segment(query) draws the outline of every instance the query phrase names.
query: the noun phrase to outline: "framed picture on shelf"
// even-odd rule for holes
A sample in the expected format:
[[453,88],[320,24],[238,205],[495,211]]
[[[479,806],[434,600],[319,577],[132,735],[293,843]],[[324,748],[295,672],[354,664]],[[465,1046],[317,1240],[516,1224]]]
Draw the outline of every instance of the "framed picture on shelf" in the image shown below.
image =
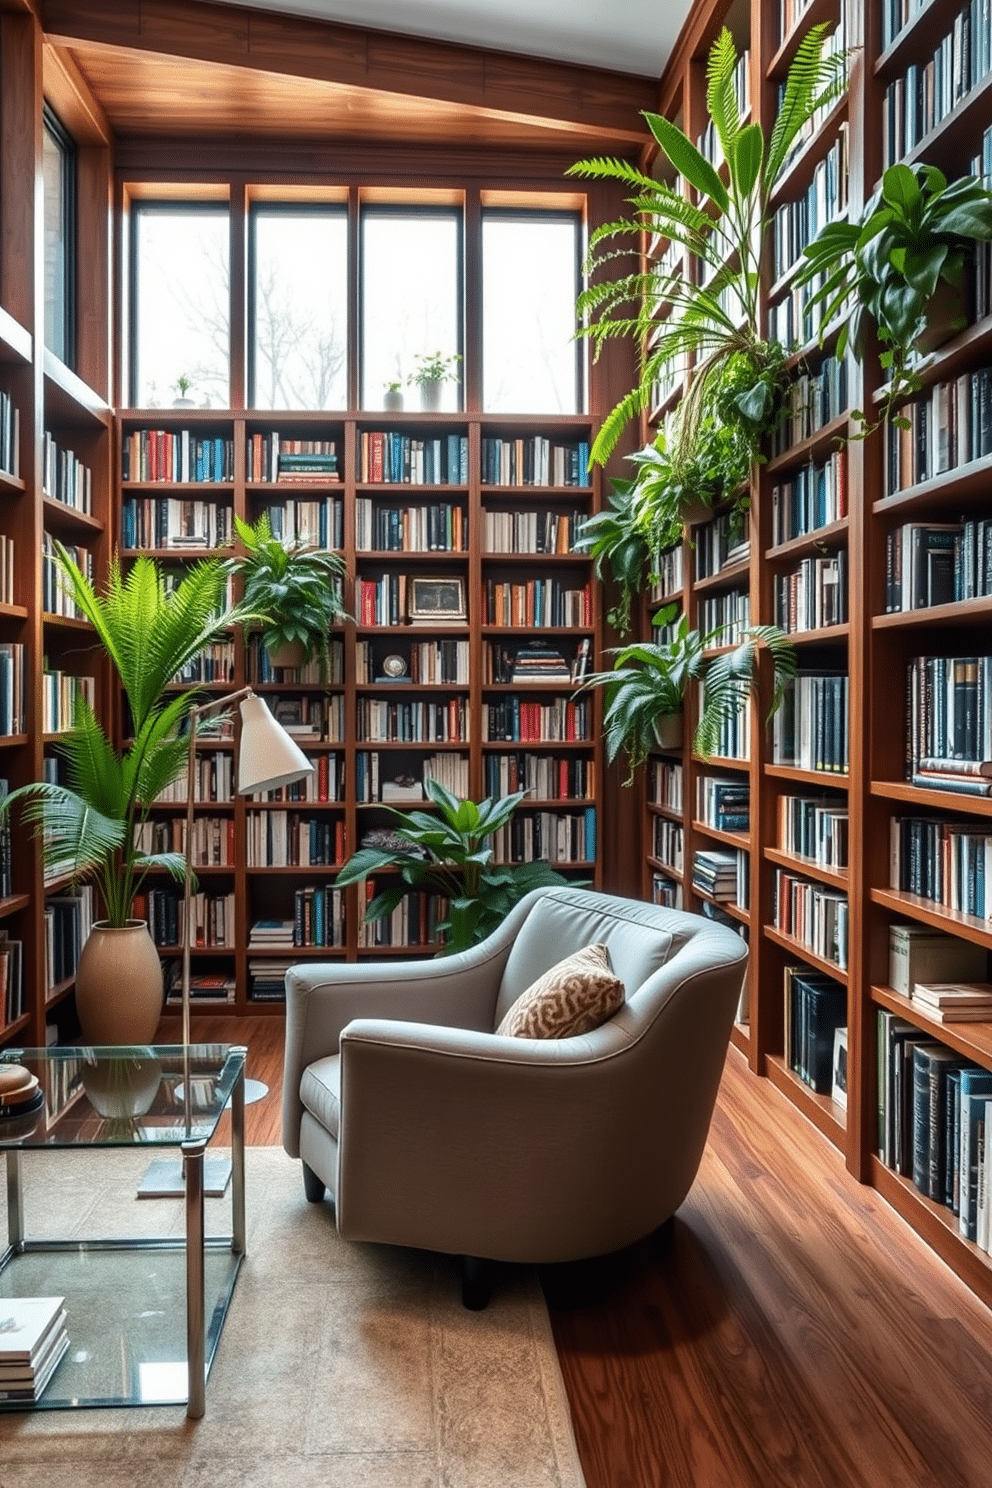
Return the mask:
[[409,581],[408,617],[411,622],[436,623],[464,622],[466,618],[465,585],[461,577],[411,577]]

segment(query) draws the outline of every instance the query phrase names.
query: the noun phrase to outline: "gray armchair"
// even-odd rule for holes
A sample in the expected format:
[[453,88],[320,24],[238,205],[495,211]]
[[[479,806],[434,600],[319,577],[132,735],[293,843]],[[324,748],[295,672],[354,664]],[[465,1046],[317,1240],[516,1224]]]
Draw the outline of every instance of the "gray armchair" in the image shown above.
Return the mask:
[[[580,889],[552,888],[528,894],[487,941],[457,956],[424,961],[299,965],[288,971],[282,1142],[290,1156],[302,1158],[306,1198],[318,1203],[329,1190],[342,1237],[432,1249],[469,1258],[539,1263],[574,1260],[617,1251],[669,1221],[694,1181],[707,1135],[747,961],[747,945],[731,930],[698,916]],[[627,994],[619,1013],[591,1033],[557,1041],[498,1036],[492,1031],[521,992],[562,957],[593,942],[604,942]],[[466,1305],[484,1305],[484,1289],[471,1259],[464,1273]]]

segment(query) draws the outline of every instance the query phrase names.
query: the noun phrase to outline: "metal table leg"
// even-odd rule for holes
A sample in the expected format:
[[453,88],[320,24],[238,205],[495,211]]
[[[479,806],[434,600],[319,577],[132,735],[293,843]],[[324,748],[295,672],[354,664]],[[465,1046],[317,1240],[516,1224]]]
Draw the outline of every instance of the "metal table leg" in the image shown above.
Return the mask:
[[9,1251],[14,1252],[22,1248],[24,1237],[21,1168],[21,1155],[19,1150],[8,1149],[6,1156],[7,1187],[8,1241]]
[[182,1142],[183,1165],[185,1185],[188,1390],[187,1416],[192,1419],[200,1419],[205,1413],[205,1314],[204,1291],[204,1155],[207,1142],[199,1140]]
[[[232,1249],[235,1254],[244,1255],[246,1248],[245,1187],[245,1063],[243,1062],[231,1095],[232,1137]],[[242,1052],[237,1047],[231,1053]],[[247,1055],[246,1047],[243,1052]]]

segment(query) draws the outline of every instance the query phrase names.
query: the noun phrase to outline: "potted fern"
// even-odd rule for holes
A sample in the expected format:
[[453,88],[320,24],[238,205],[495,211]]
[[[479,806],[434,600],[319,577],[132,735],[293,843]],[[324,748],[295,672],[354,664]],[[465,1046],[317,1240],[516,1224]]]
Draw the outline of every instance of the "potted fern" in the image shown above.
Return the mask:
[[[629,216],[599,227],[592,235],[588,267],[594,282],[580,295],[577,307],[597,356],[611,338],[633,339],[640,356],[639,379],[606,418],[593,445],[592,458],[605,464],[627,424],[651,405],[654,387],[673,368],[695,364],[670,432],[669,453],[676,470],[685,471],[698,456],[700,434],[709,418],[735,424],[745,478],[767,432],[775,425],[788,375],[782,346],[760,335],[759,296],[761,251],[771,224],[773,190],[810,117],[840,94],[846,69],[843,55],[823,55],[829,26],[817,25],[804,36],[788,72],[775,122],[767,138],[758,122],[745,123],[733,83],[738,57],[732,35],[724,28],[711,49],[707,65],[707,107],[726,162],[726,173],[717,170],[677,125],[657,114],[645,113],[647,125],[678,179],[664,184],[627,161],[610,158],[587,159],[571,167],[570,174],[619,182],[631,188]],[[691,255],[701,268],[696,276],[685,275],[681,256],[616,274],[625,239],[639,248],[642,233]],[[740,460],[721,486],[720,496],[734,497],[741,478]]]
[[62,579],[109,657],[124,692],[132,721],[132,741],[118,749],[92,707],[82,698],[77,700],[72,728],[55,745],[67,765],[67,785],[36,781],[14,791],[0,803],[0,817],[18,804],[42,843],[46,875],[95,886],[103,912],[82,949],[76,976],[76,1007],[86,1042],[95,1045],[145,1045],[153,1040],[162,1009],[162,969],[145,921],[133,918],[133,902],[150,870],[165,870],[181,882],[186,868],[183,852],[147,853],[137,845],[152,804],[186,770],[188,743],[182,726],[196,698],[195,689],[167,690],[180,670],[223,634],[238,614],[225,613],[227,566],[220,558],[196,561],[173,588],[152,558],[139,555],[124,576],[116,557],[111,561],[103,593],[98,593],[61,544],[55,546]]
[[781,704],[786,689],[796,670],[796,653],[785,632],[774,626],[750,626],[736,644],[725,646],[725,632],[720,628],[704,633],[690,627],[688,617],[671,604],[653,616],[653,625],[673,627],[669,638],[660,642],[639,642],[614,650],[614,668],[589,675],[582,688],[605,687],[604,737],[610,763],[624,750],[628,763],[627,786],[654,748],[681,749],[684,701],[691,681],[700,682],[702,703],[693,741],[695,752],[708,756],[715,754],[724,722],[735,716],[747,697],[757,693],[759,651],[766,648],[773,665],[772,694],[768,715],[770,719]]

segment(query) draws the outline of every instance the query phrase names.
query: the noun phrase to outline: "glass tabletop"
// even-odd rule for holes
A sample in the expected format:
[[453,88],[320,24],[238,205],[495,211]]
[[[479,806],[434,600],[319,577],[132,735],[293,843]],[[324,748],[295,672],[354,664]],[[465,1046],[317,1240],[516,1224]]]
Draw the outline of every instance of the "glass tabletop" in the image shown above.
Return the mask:
[[187,1140],[210,1140],[246,1061],[245,1048],[220,1044],[99,1047],[8,1048],[0,1051],[0,1070],[12,1064],[23,1066],[35,1080],[32,1109],[0,1107],[0,1148],[139,1147],[176,1146]]

